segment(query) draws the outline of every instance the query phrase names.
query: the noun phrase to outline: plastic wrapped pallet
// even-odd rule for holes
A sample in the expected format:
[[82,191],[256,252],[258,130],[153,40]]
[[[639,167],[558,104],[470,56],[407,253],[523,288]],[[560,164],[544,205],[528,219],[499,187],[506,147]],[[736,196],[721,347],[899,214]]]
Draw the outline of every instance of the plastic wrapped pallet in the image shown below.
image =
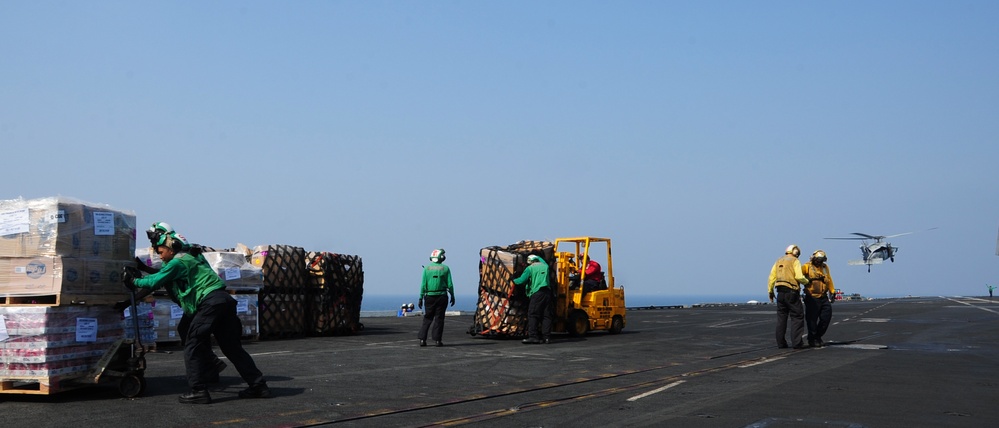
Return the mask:
[[208,262],[225,282],[228,290],[235,291],[256,292],[263,288],[264,283],[262,269],[250,263],[244,254],[237,252],[207,252],[202,253]]
[[105,205],[89,203],[62,197],[30,200],[19,199],[0,201],[0,296],[6,304],[103,304],[123,299],[125,293],[120,281],[122,267],[132,262],[135,249],[135,217],[133,213],[116,210]]
[[10,382],[36,382],[42,385],[55,387],[59,381],[81,377],[94,368],[99,360],[123,334],[121,316],[109,306],[26,306],[16,307],[0,306],[0,320],[3,324],[6,337],[0,340],[0,378],[5,390]]
[[534,254],[540,256],[551,263],[554,252],[554,244],[546,241],[521,241],[512,245],[487,247],[480,250],[480,268],[479,295],[473,323],[468,332],[473,335],[479,335],[505,337],[517,337],[526,336],[527,330],[529,300],[524,293],[524,286],[514,286],[510,278],[521,273],[526,266],[527,255]]
[[[180,335],[176,328],[183,315],[183,309],[167,297],[157,296],[151,303],[155,341],[164,344],[180,342]],[[240,293],[233,296],[237,303],[237,315],[241,323],[241,338],[246,339],[257,339],[259,330],[258,321],[258,295],[254,293]]]

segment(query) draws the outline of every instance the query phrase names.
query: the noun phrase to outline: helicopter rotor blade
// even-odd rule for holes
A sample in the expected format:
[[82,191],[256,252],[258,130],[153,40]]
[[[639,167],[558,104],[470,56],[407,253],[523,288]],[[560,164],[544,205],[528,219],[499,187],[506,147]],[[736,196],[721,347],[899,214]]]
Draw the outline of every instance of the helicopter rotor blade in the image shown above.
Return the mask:
[[938,227],[935,227],[931,228],[919,231],[915,231],[891,235],[884,237],[885,238],[890,238],[907,235],[919,232],[929,231],[931,230],[938,229]]
[[864,239],[868,239],[881,240],[887,238],[884,236],[874,236],[862,233],[852,233],[852,234],[864,237]]

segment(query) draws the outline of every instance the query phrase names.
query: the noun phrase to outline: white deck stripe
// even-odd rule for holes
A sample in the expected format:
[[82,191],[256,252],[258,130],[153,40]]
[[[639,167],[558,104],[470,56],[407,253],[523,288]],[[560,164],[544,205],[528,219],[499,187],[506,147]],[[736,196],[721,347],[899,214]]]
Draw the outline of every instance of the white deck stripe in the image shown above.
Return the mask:
[[626,401],[632,402],[663,391],[670,388],[677,386],[685,382],[686,381],[677,381],[667,385],[648,392],[631,397]]

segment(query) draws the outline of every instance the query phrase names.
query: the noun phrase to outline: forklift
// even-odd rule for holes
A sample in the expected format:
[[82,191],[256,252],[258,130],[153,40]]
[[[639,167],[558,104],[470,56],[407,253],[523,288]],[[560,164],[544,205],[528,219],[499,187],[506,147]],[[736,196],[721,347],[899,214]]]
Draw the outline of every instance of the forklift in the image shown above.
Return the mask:
[[[554,250],[554,289],[556,293],[553,332],[565,332],[574,337],[581,336],[590,331],[605,330],[612,334],[620,333],[626,324],[624,289],[616,287],[613,272],[611,242],[609,238],[588,237],[556,238]],[[586,278],[586,261],[591,255],[602,256],[605,249],[606,255],[603,278]],[[592,290],[587,289],[589,284],[597,284]]]

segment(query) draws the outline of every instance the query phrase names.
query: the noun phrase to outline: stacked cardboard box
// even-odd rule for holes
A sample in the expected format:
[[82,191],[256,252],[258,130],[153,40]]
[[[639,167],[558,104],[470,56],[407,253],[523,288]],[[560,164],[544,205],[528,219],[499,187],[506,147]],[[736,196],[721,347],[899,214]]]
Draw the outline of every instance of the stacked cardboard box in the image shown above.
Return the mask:
[[0,200],[0,333],[0,387],[4,392],[14,382],[36,382],[41,390],[55,389],[60,380],[85,375],[123,334],[121,316],[109,304],[124,299],[127,295],[121,281],[122,267],[131,264],[135,246],[135,215],[105,206],[59,197],[31,200]]
[[59,197],[30,200],[21,199],[0,201],[0,295],[3,299],[2,303],[47,304],[65,305],[106,303],[121,299],[125,295],[120,279],[122,268],[132,262],[135,246],[135,214],[115,210],[108,207]]
[[512,245],[485,247],[480,252],[480,274],[478,302],[472,325],[468,332],[473,335],[518,337],[527,335],[528,311],[529,300],[524,292],[524,286],[514,286],[510,278],[522,273],[527,264],[526,259],[528,255],[535,254],[550,262],[553,258],[555,244],[544,241],[521,241]]
[[[149,304],[151,321],[150,325],[151,329],[149,340],[158,343],[171,343],[180,342],[180,337],[176,327],[183,315],[183,309],[167,297],[157,296]],[[242,328],[242,338],[247,339],[256,339],[259,333],[257,293],[242,293],[233,295],[237,303],[237,315],[241,322]],[[140,310],[140,321],[144,318]],[[147,343],[144,336],[144,343]]]

